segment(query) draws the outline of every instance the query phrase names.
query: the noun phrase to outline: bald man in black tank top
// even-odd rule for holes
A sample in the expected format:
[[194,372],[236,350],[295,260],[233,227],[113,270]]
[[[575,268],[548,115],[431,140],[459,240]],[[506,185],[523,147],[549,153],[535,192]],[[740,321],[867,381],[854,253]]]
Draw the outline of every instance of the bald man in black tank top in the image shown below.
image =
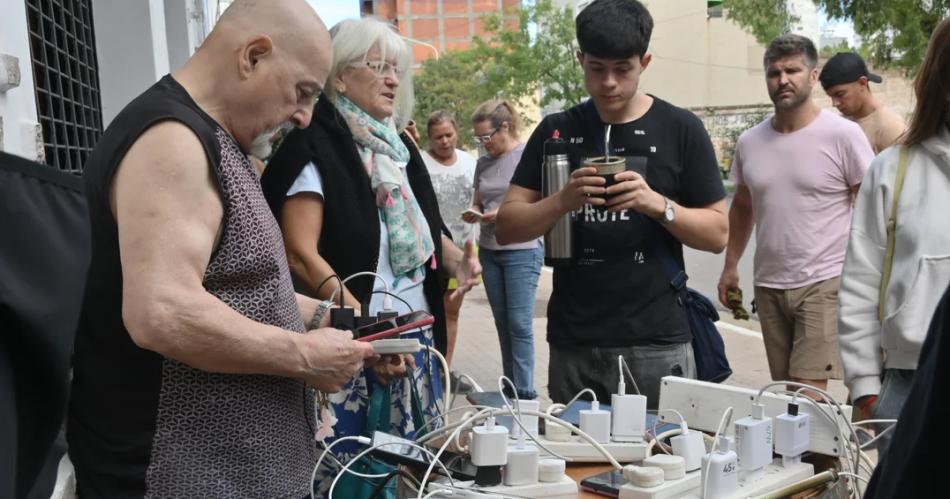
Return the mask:
[[92,261],[75,349],[75,366],[67,434],[81,497],[303,497],[309,493],[313,462],[314,389],[336,391],[376,356],[368,344],[352,340],[351,333],[327,328],[314,318],[319,302],[294,294],[278,226],[269,211],[248,153],[282,126],[307,127],[313,102],[325,84],[331,61],[330,38],[324,24],[304,0],[234,1],[205,42],[179,72],[165,77],[128,105],[106,130],[87,163],[84,178],[93,236]]

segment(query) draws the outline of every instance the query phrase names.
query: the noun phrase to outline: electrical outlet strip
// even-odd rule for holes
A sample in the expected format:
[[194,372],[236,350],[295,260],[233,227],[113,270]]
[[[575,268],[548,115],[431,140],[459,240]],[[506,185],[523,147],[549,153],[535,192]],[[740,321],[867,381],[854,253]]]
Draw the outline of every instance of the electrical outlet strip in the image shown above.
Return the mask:
[[701,485],[701,472],[698,470],[687,473],[684,477],[674,480],[665,481],[660,485],[648,488],[638,487],[630,483],[623,485],[619,490],[619,494],[618,499],[664,499],[690,497],[693,493],[698,492]]
[[[762,495],[812,476],[814,472],[812,465],[804,463],[799,463],[788,468],[782,466],[780,459],[776,459],[759,473],[750,478],[744,480],[740,479],[737,492],[726,499],[743,499],[753,496]],[[701,499],[701,472],[697,470],[686,474],[682,479],[667,481],[657,487],[645,488],[637,487],[629,483],[621,486],[618,499]]]
[[[588,442],[575,435],[566,442],[548,440],[542,435],[537,438],[544,446],[564,457],[571,458],[573,462],[607,462],[606,458]],[[620,463],[638,462],[646,458],[647,443],[615,442],[600,444]],[[547,454],[543,448],[538,448],[543,456]]]
[[[733,421],[751,415],[751,406],[759,390],[741,387],[705,382],[666,375],[661,381],[659,409],[674,409],[680,412],[687,422],[690,428],[712,432],[716,431],[722,414],[729,406],[733,407]],[[799,401],[800,412],[809,414],[811,418],[809,451],[838,457],[843,451],[838,440],[838,430],[811,403]],[[774,418],[785,412],[791,397],[783,394],[770,393],[766,391],[759,400],[764,406],[766,416]],[[838,424],[846,437],[850,432],[843,420],[851,421],[852,406],[841,404],[845,418],[838,417]],[[660,412],[663,421],[674,421],[664,412]],[[828,407],[830,414],[835,414],[837,410],[834,406]]]
[[534,484],[515,486],[507,486],[501,485],[489,487],[477,487],[473,481],[455,481],[454,489],[447,480],[441,479],[437,482],[433,482],[427,485],[428,492],[439,490],[452,491],[451,496],[436,494],[432,497],[449,497],[453,499],[464,498],[499,498],[503,497],[536,498],[568,498],[575,499],[578,495],[578,486],[576,482],[565,474],[559,482],[539,482]]
[[761,472],[743,480],[741,474],[737,493],[728,499],[738,499],[761,495],[810,477],[814,475],[814,469],[811,464],[803,463],[798,463],[787,468],[781,464],[781,459],[775,459],[772,463],[766,466]]

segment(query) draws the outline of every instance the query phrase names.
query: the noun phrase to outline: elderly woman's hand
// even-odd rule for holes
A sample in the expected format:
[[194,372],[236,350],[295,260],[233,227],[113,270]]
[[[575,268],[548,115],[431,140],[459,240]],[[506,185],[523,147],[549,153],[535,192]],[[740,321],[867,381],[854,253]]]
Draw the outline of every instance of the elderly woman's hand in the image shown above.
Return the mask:
[[408,370],[415,368],[414,357],[408,355],[383,355],[373,366],[374,373],[381,384],[387,385],[394,379],[400,377],[405,376]]

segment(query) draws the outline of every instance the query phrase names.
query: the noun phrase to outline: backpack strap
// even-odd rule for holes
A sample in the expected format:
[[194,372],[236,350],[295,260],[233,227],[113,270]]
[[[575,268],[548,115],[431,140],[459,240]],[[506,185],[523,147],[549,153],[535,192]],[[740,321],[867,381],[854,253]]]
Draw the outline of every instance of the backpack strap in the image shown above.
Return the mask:
[[895,247],[897,219],[898,203],[904,183],[908,158],[908,146],[900,146],[899,160],[894,189],[892,204],[889,216],[886,224],[887,240],[882,277],[879,292],[879,305],[878,309],[879,321],[883,322],[885,315],[886,290],[889,284],[892,269]]

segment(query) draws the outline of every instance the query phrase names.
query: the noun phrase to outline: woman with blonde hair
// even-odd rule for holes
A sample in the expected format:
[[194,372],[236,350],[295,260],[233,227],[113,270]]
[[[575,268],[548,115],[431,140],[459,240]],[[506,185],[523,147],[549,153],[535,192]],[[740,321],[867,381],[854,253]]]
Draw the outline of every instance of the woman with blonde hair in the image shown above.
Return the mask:
[[[261,176],[265,195],[282,228],[290,269],[299,289],[326,300],[341,293],[344,304],[374,316],[395,296],[392,306],[399,313],[423,310],[435,315],[435,325],[401,335],[445,352],[444,284],[439,272],[443,268],[459,280],[458,294],[465,293],[474,283],[481,269],[468,247],[464,255],[443,233],[443,223],[430,179],[416,145],[403,131],[412,113],[411,50],[391,26],[373,18],[343,21],[332,29],[333,63],[324,93],[315,105],[310,127],[289,133]],[[324,442],[377,429],[412,439],[422,418],[433,419],[445,410],[438,368],[426,350],[404,360],[398,356],[348,383],[341,392],[328,396],[332,411],[318,431]],[[321,494],[340,470],[326,461],[316,474]],[[341,463],[349,460],[360,448],[355,442],[343,442],[332,449]],[[358,276],[343,285],[332,277],[345,278],[367,270],[377,276]]]
[[[886,149],[872,163],[864,179],[856,202],[839,294],[839,339],[846,383],[855,406],[866,418],[893,419],[899,415],[907,397],[930,320],[950,278],[950,231],[946,231],[946,217],[950,209],[950,20],[944,20],[933,33],[927,53],[915,81],[916,107],[908,129],[900,144]],[[879,450],[886,451],[886,442]]]
[[479,104],[472,116],[473,136],[487,153],[478,159],[475,175],[475,192],[471,208],[482,216],[467,214],[465,220],[470,223],[480,222],[479,259],[482,265],[485,288],[493,314],[501,349],[504,375],[513,381],[520,399],[533,399],[538,396],[533,383],[534,357],[533,330],[533,315],[536,292],[543,256],[542,242],[540,238],[521,243],[502,245],[495,240],[495,218],[525,147],[519,140],[520,121],[513,105],[507,101],[495,99]]

